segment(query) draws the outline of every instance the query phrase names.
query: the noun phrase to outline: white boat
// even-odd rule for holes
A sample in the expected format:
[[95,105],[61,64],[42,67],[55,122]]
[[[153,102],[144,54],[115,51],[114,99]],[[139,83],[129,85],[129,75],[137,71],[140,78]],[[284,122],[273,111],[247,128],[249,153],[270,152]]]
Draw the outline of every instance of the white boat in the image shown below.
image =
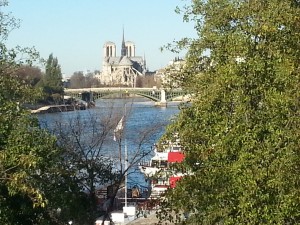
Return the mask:
[[139,166],[140,171],[143,173],[146,179],[150,180],[151,184],[151,193],[150,197],[154,198],[159,196],[163,193],[169,188],[173,188],[176,186],[176,182],[184,175],[178,172],[173,171],[170,164],[176,163],[180,163],[184,160],[184,156],[182,147],[178,139],[174,142],[167,141],[169,142],[159,145],[155,145],[154,150],[154,156],[147,162],[141,163]]

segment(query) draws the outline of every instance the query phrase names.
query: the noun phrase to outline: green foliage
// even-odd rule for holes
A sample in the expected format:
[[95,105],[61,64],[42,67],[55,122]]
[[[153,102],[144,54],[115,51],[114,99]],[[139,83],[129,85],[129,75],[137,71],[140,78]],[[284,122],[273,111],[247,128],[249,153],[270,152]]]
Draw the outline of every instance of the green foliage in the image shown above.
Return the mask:
[[55,138],[39,128],[37,120],[31,117],[22,107],[21,103],[27,99],[26,95],[33,96],[31,91],[19,83],[17,77],[2,74],[0,81],[1,88],[0,125],[0,187],[1,191],[0,196],[0,224],[15,224],[22,221],[22,224],[40,224],[42,217],[45,212],[44,208],[48,202],[48,198],[54,193],[48,193],[45,188],[49,181],[47,178],[41,179],[48,174],[54,173],[53,167],[56,167],[59,154],[59,150],[57,147]]
[[[63,86],[61,68],[59,64],[58,63],[58,59],[53,57],[53,54],[50,54],[48,59],[46,63],[46,71],[41,84],[39,85],[43,87],[44,92],[46,96],[46,100],[50,102],[56,102],[56,104],[58,100],[62,101],[62,96],[64,92],[64,88]],[[57,98],[57,95],[60,95],[60,99]]]
[[[170,133],[177,131],[184,146],[186,155],[185,165],[190,174],[180,181],[175,189],[170,191],[166,198],[164,209],[176,210],[180,212],[190,212],[190,217],[184,222],[194,224],[298,224],[300,219],[299,210],[299,167],[300,162],[299,141],[300,114],[299,95],[300,67],[299,63],[300,51],[299,37],[300,19],[300,1],[287,0],[250,1],[222,0],[212,1],[196,0],[185,10],[184,19],[194,21],[199,38],[188,43],[189,49],[183,74],[180,81],[187,92],[193,95],[192,106],[183,106],[177,120],[169,129]],[[209,63],[203,68],[203,54],[209,50]]]
[[[59,203],[59,197],[51,196],[54,192],[50,191],[57,187],[48,180],[57,181],[57,185],[65,184],[67,179],[63,180],[58,172],[59,168],[60,153],[61,149],[57,148],[57,139],[44,130],[40,129],[37,119],[31,116],[27,110],[23,108],[24,103],[32,102],[39,96],[37,91],[27,82],[20,78],[18,73],[22,64],[31,65],[32,60],[37,59],[38,55],[34,49],[17,47],[13,49],[6,49],[5,42],[7,36],[11,30],[17,28],[18,22],[8,14],[4,14],[2,10],[0,13],[0,82],[0,224],[55,224],[50,215],[51,207],[56,207]],[[0,8],[7,5],[7,1],[0,1]],[[62,197],[66,188],[60,194]],[[51,204],[47,201],[51,198]]]
[[26,65],[24,66],[20,66],[20,67],[16,73],[19,79],[20,79],[24,82],[32,87],[35,87],[37,84],[42,78],[42,73],[40,68],[34,66]]

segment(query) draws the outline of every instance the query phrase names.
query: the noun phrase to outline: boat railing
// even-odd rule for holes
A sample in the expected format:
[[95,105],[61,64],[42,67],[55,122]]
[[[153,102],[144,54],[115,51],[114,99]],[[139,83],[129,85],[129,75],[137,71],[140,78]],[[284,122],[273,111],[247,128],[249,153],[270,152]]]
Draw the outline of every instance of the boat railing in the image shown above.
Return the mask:
[[138,164],[139,166],[150,167],[151,163],[150,161],[142,161]]

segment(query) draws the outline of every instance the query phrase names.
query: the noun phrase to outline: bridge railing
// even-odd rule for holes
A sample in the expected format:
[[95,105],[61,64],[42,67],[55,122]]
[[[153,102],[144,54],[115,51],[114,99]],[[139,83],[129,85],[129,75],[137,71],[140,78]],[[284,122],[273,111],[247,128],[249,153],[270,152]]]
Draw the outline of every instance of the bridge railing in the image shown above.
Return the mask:
[[65,91],[65,93],[71,92],[75,93],[74,92],[78,93],[83,92],[91,92],[89,91],[96,92],[103,92],[110,91],[114,92],[117,91],[149,91],[160,91],[160,89],[154,88],[133,88],[127,87],[129,88],[119,87],[109,87],[105,88],[90,88],[72,89],[66,88]]
[[65,89],[65,94],[78,97],[84,93],[90,93],[92,99],[96,99],[101,98],[108,95],[117,93],[122,94],[126,93],[130,94],[134,94],[145,97],[153,101],[158,102],[164,102],[169,101],[176,97],[180,96],[184,94],[182,90],[181,89],[177,89],[166,91],[164,89],[150,88],[133,88],[110,87],[106,88],[93,88],[71,89]]

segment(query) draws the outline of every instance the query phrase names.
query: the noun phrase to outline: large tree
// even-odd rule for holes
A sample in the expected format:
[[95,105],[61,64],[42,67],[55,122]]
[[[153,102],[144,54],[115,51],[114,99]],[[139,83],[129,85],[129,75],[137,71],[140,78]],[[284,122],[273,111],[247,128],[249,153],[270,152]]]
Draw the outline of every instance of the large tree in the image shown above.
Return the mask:
[[64,94],[64,89],[62,79],[62,75],[61,68],[58,62],[58,59],[51,54],[50,54],[46,62],[46,67],[45,74],[42,81],[42,86],[46,95],[46,100],[50,102],[53,102],[57,103],[62,100],[63,92]]
[[16,73],[19,78],[20,79],[27,84],[33,87],[35,87],[42,78],[42,74],[43,76],[41,69],[37,67],[28,65],[22,65],[24,66],[20,66],[20,67]]
[[[92,224],[102,214],[104,214],[104,219],[110,219],[110,215],[115,206],[120,203],[115,201],[117,195],[120,190],[124,188],[125,176],[136,172],[138,163],[152,152],[150,147],[157,132],[161,130],[162,126],[161,122],[153,121],[151,126],[145,128],[137,127],[131,135],[127,134],[126,141],[124,136],[126,127],[126,121],[131,115],[131,107],[129,103],[124,100],[124,107],[126,107],[126,113],[122,103],[118,107],[113,101],[99,111],[94,111],[84,114],[74,114],[50,124],[46,123],[44,125],[58,137],[58,143],[63,147],[65,154],[65,159],[62,165],[65,171],[72,175],[69,182],[74,184],[73,188],[81,190],[81,204],[73,205],[72,209],[67,205],[61,204],[62,215],[66,214],[73,218],[76,223],[85,224]],[[106,192],[107,196],[106,202],[98,203],[105,199],[100,199],[97,195],[98,190]],[[128,158],[125,157],[125,141],[128,145]],[[77,212],[85,213],[84,217]],[[127,167],[125,167],[125,159],[127,162]],[[67,190],[66,193],[73,194]]]
[[[0,11],[0,108],[0,224],[54,224],[47,216],[46,206],[49,198],[53,192],[48,191],[50,185],[53,191],[55,186],[65,182],[49,183],[49,179],[57,181],[60,176],[57,175],[59,170],[60,150],[57,146],[56,139],[45,130],[40,129],[37,119],[32,116],[27,110],[22,107],[25,103],[33,101],[39,96],[37,92],[17,75],[23,65],[29,65],[38,55],[34,49],[17,47],[12,49],[8,49],[5,44],[10,31],[18,27],[18,22],[10,15]],[[8,3],[5,1],[0,1],[0,8],[5,7]]]
[[[195,0],[184,10],[184,20],[194,21],[198,36],[195,40],[184,39],[178,43],[180,47],[189,45],[185,68],[178,80],[184,89],[194,97],[191,105],[182,106],[182,110],[175,123],[169,128],[169,132],[178,132],[185,149],[186,160],[183,167],[189,174],[180,181],[175,189],[169,191],[161,214],[162,218],[174,219],[172,212],[186,212],[190,215],[185,222],[195,224],[298,224],[300,219],[299,212],[300,203],[299,199],[300,141],[300,105],[299,97],[300,65],[299,61],[300,55],[300,2],[296,0],[210,0]],[[209,56],[209,62],[203,66],[203,56],[206,52]],[[169,213],[165,213],[166,208]]]
[[70,79],[70,88],[87,88],[96,87],[100,84],[99,83],[98,79],[94,77],[94,75],[96,71],[93,73],[91,73],[91,72],[84,75],[85,74],[81,71],[76,71],[78,72],[74,72]]

